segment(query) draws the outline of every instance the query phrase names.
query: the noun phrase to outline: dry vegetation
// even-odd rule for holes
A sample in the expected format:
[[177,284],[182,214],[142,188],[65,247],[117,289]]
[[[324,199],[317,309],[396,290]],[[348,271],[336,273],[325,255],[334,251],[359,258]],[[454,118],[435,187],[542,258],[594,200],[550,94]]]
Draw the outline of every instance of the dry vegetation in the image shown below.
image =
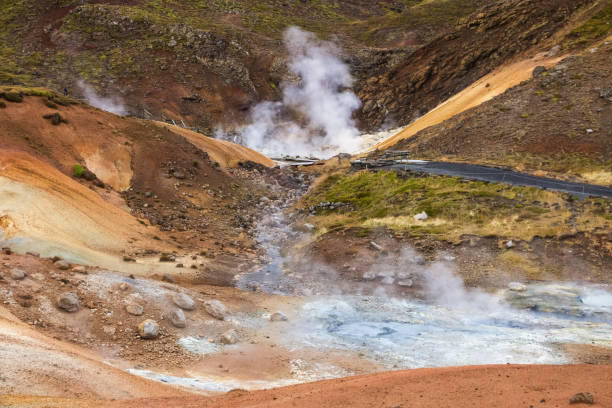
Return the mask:
[[[564,234],[610,228],[612,220],[609,201],[602,199],[587,199],[581,202],[565,194],[532,188],[463,180],[454,177],[436,176],[400,176],[394,172],[381,172],[376,173],[366,172],[339,174],[329,177],[318,185],[304,200],[303,206],[307,208],[322,202],[339,202],[347,204],[335,210],[318,210],[311,220],[323,232],[339,228],[360,227],[367,229],[385,227],[396,231],[407,232],[414,236],[429,235],[448,241],[458,241],[464,235],[497,236],[515,238],[529,241],[535,237],[558,237]],[[423,211],[427,213],[428,219],[424,221],[416,220],[412,217]]]

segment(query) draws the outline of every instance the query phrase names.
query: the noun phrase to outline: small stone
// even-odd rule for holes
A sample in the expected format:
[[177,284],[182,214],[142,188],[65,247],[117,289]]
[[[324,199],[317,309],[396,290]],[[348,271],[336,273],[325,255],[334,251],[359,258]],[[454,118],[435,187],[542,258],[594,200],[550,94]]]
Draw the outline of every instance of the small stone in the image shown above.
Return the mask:
[[60,295],[57,300],[57,307],[67,312],[72,313],[78,311],[79,307],[79,303],[78,298],[76,294],[71,292],[65,292]]
[[151,319],[146,319],[138,325],[138,332],[140,337],[144,339],[156,339],[159,335],[159,327],[158,323]]
[[223,303],[217,300],[209,300],[204,303],[204,307],[205,311],[213,317],[219,320],[224,320],[227,313],[227,309]]
[[144,310],[142,306],[138,304],[128,304],[126,307],[126,309],[127,313],[135,316],[139,316],[143,314]]
[[514,244],[512,240],[510,240],[506,242],[506,246],[507,248],[511,248],[514,247]]
[[270,321],[275,322],[283,321],[287,321],[288,319],[288,317],[283,313],[279,311],[278,311],[270,315]]
[[40,257],[40,253],[31,251],[27,251],[29,252],[26,252],[26,254],[31,256],[39,258]]
[[178,328],[182,328],[186,327],[186,319],[183,310],[179,309],[175,309],[177,310],[172,311],[170,315],[170,320],[173,325]]
[[14,269],[12,270],[11,271],[11,278],[14,280],[23,280],[26,276],[26,272],[20,269]]
[[174,283],[174,279],[172,275],[168,274],[164,274],[162,278],[162,282],[163,281],[170,283]]
[[65,261],[60,259],[60,260],[55,261],[54,264],[58,269],[62,270],[66,270],[70,269],[71,265],[67,262]]
[[383,249],[380,245],[373,241],[371,241],[370,244],[372,247],[378,251],[382,251]]
[[191,310],[195,309],[196,305],[192,298],[189,296],[183,293],[175,293],[177,294],[173,295],[172,299],[175,305],[182,309],[187,310]]
[[315,228],[314,224],[306,223],[302,225],[306,231],[313,231]]
[[414,284],[412,279],[406,279],[404,280],[400,280],[396,283],[400,286],[405,287],[412,287],[413,285]]
[[594,398],[592,394],[588,392],[580,392],[571,397],[569,401],[571,405],[572,404],[581,403],[590,404],[594,404]]
[[123,291],[126,291],[132,287],[127,283],[125,282],[121,282],[119,286],[119,289]]
[[372,281],[370,280],[375,280],[377,276],[377,273],[373,271],[366,271],[365,273],[364,271],[362,278],[365,280]]
[[85,267],[81,265],[80,265],[72,268],[72,271],[76,273],[83,274],[87,274],[87,271]]
[[594,132],[593,129],[588,128],[587,130],[586,128],[586,133],[589,134],[593,133]]
[[240,339],[237,332],[233,329],[230,329],[222,334],[220,339],[221,343],[226,344],[234,344],[239,343]]
[[110,335],[114,335],[116,331],[116,328],[111,326],[103,326],[103,330],[105,334]]
[[526,290],[526,285],[523,284],[519,282],[510,282],[508,285],[508,289],[512,291],[518,292],[522,292]]
[[7,255],[11,255],[12,254],[12,250],[8,247],[3,247],[2,250],[3,253]]
[[418,221],[424,221],[428,219],[428,216],[426,212],[424,211],[420,213],[413,216],[414,219]]

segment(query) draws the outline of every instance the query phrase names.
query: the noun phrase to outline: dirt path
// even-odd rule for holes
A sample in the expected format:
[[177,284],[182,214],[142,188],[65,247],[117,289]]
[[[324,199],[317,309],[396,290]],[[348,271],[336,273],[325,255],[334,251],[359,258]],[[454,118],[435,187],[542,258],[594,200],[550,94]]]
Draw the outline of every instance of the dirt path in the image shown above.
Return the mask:
[[504,92],[508,89],[530,78],[535,67],[540,65],[550,67],[561,60],[566,56],[547,57],[543,54],[539,54],[532,58],[520,61],[496,70],[478,80],[467,88],[453,96],[396,134],[370,148],[369,151],[389,148],[400,140],[408,138],[428,127],[438,124],[451,117],[485,102]]

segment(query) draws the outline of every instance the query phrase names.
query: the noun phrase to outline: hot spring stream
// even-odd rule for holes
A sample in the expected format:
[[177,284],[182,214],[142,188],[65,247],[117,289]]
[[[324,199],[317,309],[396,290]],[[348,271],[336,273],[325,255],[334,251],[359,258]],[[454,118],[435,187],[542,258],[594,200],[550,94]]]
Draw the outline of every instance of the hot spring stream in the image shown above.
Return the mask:
[[[188,377],[167,375],[145,370],[128,370],[135,374],[205,392],[226,392],[235,388],[250,389],[270,388],[304,382],[347,376],[355,373],[331,357],[335,352],[349,355],[353,362],[363,361],[378,370],[387,370],[426,367],[513,363],[532,364],[561,364],[572,362],[559,345],[578,344],[612,347],[612,288],[608,285],[587,285],[568,282],[524,285],[491,293],[465,289],[462,280],[452,273],[452,261],[434,269],[437,280],[431,289],[436,296],[430,301],[389,296],[384,289],[401,275],[401,268],[390,273],[381,266],[381,279],[364,282],[374,287],[370,291],[339,289],[337,274],[322,274],[303,270],[299,273],[288,269],[292,257],[282,251],[306,236],[291,228],[282,208],[278,208],[259,224],[258,239],[267,252],[267,262],[256,271],[239,276],[235,284],[239,289],[264,291],[272,295],[288,295],[299,300],[285,307],[292,317],[280,325],[269,322],[269,315],[236,315],[231,319],[235,324],[268,333],[277,345],[291,353],[291,374],[272,379],[263,372],[256,378],[219,377],[191,371]],[[178,342],[189,351],[210,355],[241,350],[241,345],[223,346],[204,340],[185,338]]]
[[268,262],[262,269],[241,277],[236,286],[246,289],[255,287],[273,294],[296,294],[306,298],[289,340],[295,347],[299,344],[320,348],[358,350],[364,358],[372,359],[391,369],[500,363],[551,364],[567,363],[568,359],[557,345],[563,343],[575,343],[612,347],[612,288],[608,285],[580,285],[572,282],[527,285],[519,291],[503,290],[492,294],[464,289],[462,282],[447,269],[442,270],[442,279],[451,280],[450,289],[454,292],[439,302],[433,302],[387,297],[382,282],[370,282],[379,286],[371,296],[336,291],[334,282],[321,277],[313,280],[306,274],[286,273],[284,269],[289,260],[281,251],[281,244],[298,240],[301,234],[288,227],[281,208],[262,222],[259,231],[259,240],[268,253]]

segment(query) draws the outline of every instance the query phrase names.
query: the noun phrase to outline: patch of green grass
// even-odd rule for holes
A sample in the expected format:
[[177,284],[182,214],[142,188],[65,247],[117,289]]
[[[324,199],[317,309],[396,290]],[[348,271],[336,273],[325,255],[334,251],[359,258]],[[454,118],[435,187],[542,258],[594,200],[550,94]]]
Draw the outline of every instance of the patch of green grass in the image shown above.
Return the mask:
[[[572,212],[580,212],[582,219],[590,221],[577,225],[578,229],[609,224],[601,207],[589,207],[590,201],[586,200],[577,205],[571,206],[567,196],[563,194],[534,188],[476,181],[468,181],[453,177],[435,176],[402,178],[394,172],[364,172],[332,175],[322,182],[304,198],[302,203],[305,208],[323,202],[342,202],[349,205],[333,210],[321,210],[310,220],[322,230],[343,227],[373,228],[382,226],[399,231],[422,234],[430,234],[454,242],[464,235],[498,235],[530,240],[534,236],[558,236],[568,231]],[[423,211],[430,217],[425,221],[414,220],[413,216]]]
[[77,178],[81,178],[84,174],[85,173],[85,169],[83,166],[79,164],[75,164],[73,167],[73,176]]

